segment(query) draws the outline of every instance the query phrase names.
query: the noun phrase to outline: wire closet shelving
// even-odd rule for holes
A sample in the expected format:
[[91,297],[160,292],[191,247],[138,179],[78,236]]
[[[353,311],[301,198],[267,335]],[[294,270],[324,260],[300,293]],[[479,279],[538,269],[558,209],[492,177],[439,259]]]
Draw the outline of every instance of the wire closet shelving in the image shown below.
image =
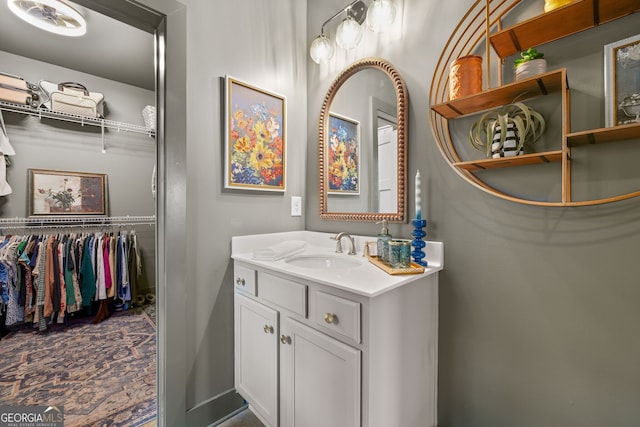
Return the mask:
[[75,217],[41,217],[21,218],[17,217],[11,218],[0,218],[0,234],[7,234],[6,231],[22,230],[59,229],[57,230],[72,229],[118,228],[147,225],[155,226],[157,219],[153,216],[113,216],[109,217],[99,216]]

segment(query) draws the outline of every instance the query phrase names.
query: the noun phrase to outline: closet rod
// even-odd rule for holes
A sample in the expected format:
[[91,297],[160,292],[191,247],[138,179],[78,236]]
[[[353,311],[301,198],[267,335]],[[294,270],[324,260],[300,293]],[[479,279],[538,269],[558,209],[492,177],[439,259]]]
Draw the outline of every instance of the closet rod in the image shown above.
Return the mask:
[[137,133],[146,134],[150,136],[154,136],[156,132],[152,129],[144,126],[119,122],[98,118],[85,117],[42,109],[37,109],[27,106],[0,101],[0,109],[6,111],[29,115],[35,117],[52,119],[81,124],[82,126],[86,125],[98,126],[105,128],[127,131]]
[[155,216],[114,216],[112,217],[87,217],[77,218],[73,217],[53,218],[0,218],[0,232],[2,229],[41,228],[54,228],[58,229],[62,228],[85,227],[104,227],[115,226],[156,225]]

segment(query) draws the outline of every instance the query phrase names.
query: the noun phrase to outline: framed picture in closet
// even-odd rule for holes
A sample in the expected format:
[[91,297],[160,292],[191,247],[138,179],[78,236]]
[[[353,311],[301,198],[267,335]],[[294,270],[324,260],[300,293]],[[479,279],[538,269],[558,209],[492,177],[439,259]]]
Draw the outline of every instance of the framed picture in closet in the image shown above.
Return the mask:
[[226,92],[225,125],[225,169],[224,187],[229,189],[285,192],[286,156],[286,97],[257,87],[226,75],[225,82]]
[[107,216],[107,174],[37,169],[29,169],[29,217],[77,216]]

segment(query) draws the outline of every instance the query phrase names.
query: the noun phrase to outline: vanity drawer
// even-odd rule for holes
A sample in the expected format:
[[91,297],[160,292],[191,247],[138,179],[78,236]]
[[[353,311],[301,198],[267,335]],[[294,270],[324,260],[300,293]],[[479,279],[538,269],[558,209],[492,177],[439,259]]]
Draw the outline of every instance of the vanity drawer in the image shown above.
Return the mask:
[[323,292],[317,291],[315,297],[315,322],[318,324],[350,339],[357,343],[361,343],[361,304],[347,299]]
[[307,286],[290,280],[272,275],[261,271],[259,275],[258,297],[266,301],[306,318],[307,314]]
[[236,264],[234,267],[234,277],[235,289],[242,292],[247,293],[254,296],[256,295],[256,285],[257,273],[254,269],[241,266]]

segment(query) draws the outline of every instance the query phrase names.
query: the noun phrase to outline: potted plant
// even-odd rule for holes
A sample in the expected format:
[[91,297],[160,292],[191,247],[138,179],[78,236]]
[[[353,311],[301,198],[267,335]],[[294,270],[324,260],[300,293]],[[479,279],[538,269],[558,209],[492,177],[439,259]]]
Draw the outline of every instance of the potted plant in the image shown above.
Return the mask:
[[472,125],[469,135],[469,140],[472,146],[478,150],[486,152],[487,156],[495,158],[513,156],[524,154],[524,147],[532,144],[537,141],[545,130],[545,121],[542,115],[530,107],[520,102],[515,102],[506,105],[499,109],[485,113]]
[[520,58],[514,59],[515,79],[516,81],[531,77],[546,72],[547,66],[543,53],[538,52],[536,48],[530,48],[520,53]]

